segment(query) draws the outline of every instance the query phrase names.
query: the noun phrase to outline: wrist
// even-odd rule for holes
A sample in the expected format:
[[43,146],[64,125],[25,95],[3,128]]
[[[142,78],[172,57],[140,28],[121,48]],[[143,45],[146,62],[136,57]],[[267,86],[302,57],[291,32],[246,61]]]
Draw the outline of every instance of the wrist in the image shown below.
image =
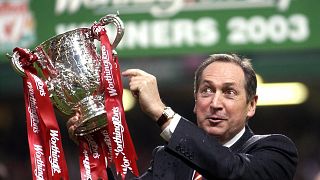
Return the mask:
[[175,130],[177,126],[180,121],[181,117],[179,114],[175,113],[174,117],[171,119],[161,127],[162,131],[160,135],[164,140],[169,141]]
[[161,127],[161,129],[164,129],[170,122],[170,120],[174,117],[175,113],[170,107],[164,107],[164,108],[161,115],[157,120],[158,121],[156,121],[159,127]]
[[154,107],[153,108],[152,113],[150,113],[150,116],[156,123],[157,121],[162,115],[163,111],[166,106],[163,104],[159,105],[158,105]]

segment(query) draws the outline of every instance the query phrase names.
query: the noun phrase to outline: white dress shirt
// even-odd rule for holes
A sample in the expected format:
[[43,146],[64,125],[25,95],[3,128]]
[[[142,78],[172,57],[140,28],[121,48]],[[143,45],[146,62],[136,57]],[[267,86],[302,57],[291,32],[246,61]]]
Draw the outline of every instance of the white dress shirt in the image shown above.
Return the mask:
[[[169,141],[175,129],[181,118],[181,116],[180,115],[176,113],[173,117],[168,126],[162,131],[160,135],[164,140]],[[237,142],[244,133],[245,131],[245,126],[239,133],[234,136],[234,137],[224,144],[222,145],[226,147],[230,147],[236,142]]]

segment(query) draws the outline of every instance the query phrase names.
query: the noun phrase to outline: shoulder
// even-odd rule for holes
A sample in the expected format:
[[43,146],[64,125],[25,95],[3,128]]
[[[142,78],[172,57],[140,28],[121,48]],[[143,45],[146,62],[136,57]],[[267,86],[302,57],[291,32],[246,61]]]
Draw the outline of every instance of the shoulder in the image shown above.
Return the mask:
[[258,168],[260,171],[263,166],[273,177],[273,179],[292,179],[295,173],[295,171],[298,161],[298,152],[296,147],[292,140],[286,136],[281,134],[271,134],[267,135],[254,135],[261,138],[251,144],[245,149],[240,153],[238,155],[247,159],[253,164],[253,168]]
[[270,134],[266,135],[255,135],[252,137],[257,137],[258,139],[258,141],[256,142],[261,143],[266,145],[275,146],[282,146],[295,147],[295,145],[293,141],[288,137],[282,134]]
[[[281,154],[286,154],[292,157],[293,157],[297,158],[298,154],[296,146],[292,140],[288,137],[284,135],[280,134],[270,134],[266,135],[255,135],[250,139],[255,138],[257,139],[249,145],[243,150],[247,153],[252,153],[262,151],[266,151],[281,152]],[[247,140],[250,141],[250,140],[251,139]]]
[[165,145],[163,146],[158,146],[155,148],[153,150],[152,154],[153,160],[160,159],[158,158],[162,159],[159,161],[161,161],[167,157],[168,156],[170,156],[166,150],[166,146]]
[[165,146],[158,146],[152,150],[154,151],[152,152],[153,156],[157,153],[161,151],[163,151]]
[[[292,140],[288,137],[282,134],[268,134],[264,135],[254,135],[246,142],[250,142],[250,145],[251,146],[247,148],[249,148],[253,146],[261,146],[272,147],[274,146],[279,147],[296,149],[296,147]],[[251,143],[250,141],[252,141]]]

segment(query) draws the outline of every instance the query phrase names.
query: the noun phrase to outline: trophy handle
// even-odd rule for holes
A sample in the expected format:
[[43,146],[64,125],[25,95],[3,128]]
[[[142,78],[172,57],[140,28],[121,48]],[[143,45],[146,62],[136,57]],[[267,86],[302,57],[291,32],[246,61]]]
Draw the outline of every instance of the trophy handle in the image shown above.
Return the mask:
[[[99,20],[99,24],[103,26],[105,26],[111,23],[112,23],[116,26],[117,32],[116,36],[113,43],[112,42],[113,51],[114,55],[116,55],[116,51],[114,50],[117,46],[121,40],[123,36],[124,32],[124,26],[122,21],[119,17],[119,13],[115,14],[110,14],[103,17]],[[20,61],[20,56],[18,52],[17,51],[12,54],[13,55],[7,54],[5,55],[11,60],[11,64],[16,72],[21,76],[25,76],[25,72]],[[31,62],[32,63],[35,61]],[[28,51],[27,53],[29,53]]]
[[17,73],[18,74],[21,76],[25,76],[25,72],[19,59],[20,56],[19,56],[18,52],[14,52],[13,55],[11,55],[7,53],[6,56],[12,61],[10,61],[13,68]]
[[121,40],[123,36],[124,32],[124,26],[122,21],[119,17],[119,13],[115,14],[110,14],[103,17],[99,20],[99,23],[104,26],[109,24],[112,23],[116,26],[117,32],[114,42],[112,44],[113,49],[115,49]]

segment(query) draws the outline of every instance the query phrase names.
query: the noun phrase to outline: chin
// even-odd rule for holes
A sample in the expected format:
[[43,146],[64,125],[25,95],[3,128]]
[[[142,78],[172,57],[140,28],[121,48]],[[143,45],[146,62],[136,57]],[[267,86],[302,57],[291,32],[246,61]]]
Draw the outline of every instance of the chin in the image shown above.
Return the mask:
[[217,127],[205,127],[204,130],[210,135],[217,136],[221,136],[224,132],[225,131],[221,128]]

